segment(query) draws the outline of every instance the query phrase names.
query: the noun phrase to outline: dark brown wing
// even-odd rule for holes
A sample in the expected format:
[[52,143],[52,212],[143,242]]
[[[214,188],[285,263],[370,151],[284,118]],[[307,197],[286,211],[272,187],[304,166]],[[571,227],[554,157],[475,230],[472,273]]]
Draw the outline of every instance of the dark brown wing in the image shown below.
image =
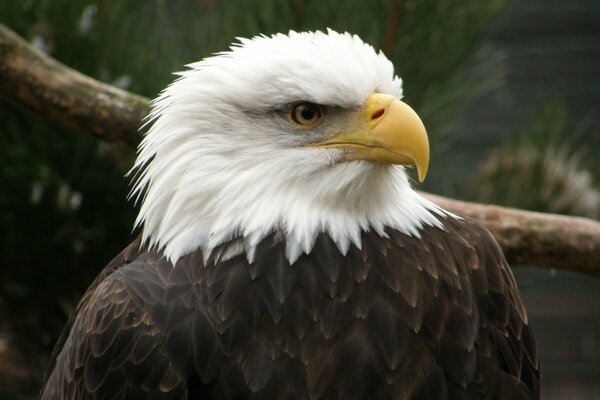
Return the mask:
[[[431,392],[445,386],[447,398],[452,399],[472,398],[523,399],[539,399],[539,362],[536,344],[511,271],[499,247],[489,232],[477,222],[467,219],[443,219],[446,232],[428,228],[424,230],[422,239],[431,253],[435,254],[435,267],[429,267],[438,277],[439,287],[434,285],[433,294],[436,299],[430,306],[421,328],[439,340],[433,342],[439,362],[426,379],[421,391],[415,398],[442,398]],[[432,295],[431,288],[424,286],[426,296]]]
[[56,360],[64,345],[70,333],[71,329],[80,310],[83,305],[89,303],[89,298],[97,287],[102,281],[116,270],[135,259],[139,255],[140,249],[140,239],[138,238],[112,260],[93,281],[80,301],[77,307],[68,320],[53,350],[43,378],[44,382],[48,380],[54,369],[56,364]]
[[[297,265],[300,293],[294,286],[287,301],[296,301],[310,293],[315,293],[306,303],[316,307],[311,316],[318,326],[315,330],[308,321],[304,327],[307,334],[299,339],[305,350],[303,358],[307,364],[307,382],[311,398],[379,399],[539,399],[539,369],[537,349],[510,269],[500,249],[491,235],[484,227],[474,221],[450,217],[440,219],[445,228],[423,227],[418,238],[396,231],[388,231],[388,239],[371,232],[362,234],[362,249],[351,247],[347,255],[339,257],[334,243],[325,236],[319,237],[310,258],[301,258]],[[288,303],[283,304],[285,316]]]
[[[57,356],[49,371],[41,399],[135,399],[139,398],[184,399],[187,389],[187,379],[178,365],[171,363],[170,342],[179,324],[174,323],[167,329],[157,324],[151,307],[134,292],[129,275],[129,267],[133,269],[148,261],[143,258],[123,267],[129,258],[129,253],[136,255],[135,247],[125,252],[105,269],[84,296],[67,330],[66,338],[60,346]],[[159,289],[155,294],[155,301],[159,301],[161,290],[161,282],[154,282]],[[146,287],[150,289],[154,286],[150,281]],[[154,278],[150,271],[148,279]],[[132,245],[139,246],[139,242]]]

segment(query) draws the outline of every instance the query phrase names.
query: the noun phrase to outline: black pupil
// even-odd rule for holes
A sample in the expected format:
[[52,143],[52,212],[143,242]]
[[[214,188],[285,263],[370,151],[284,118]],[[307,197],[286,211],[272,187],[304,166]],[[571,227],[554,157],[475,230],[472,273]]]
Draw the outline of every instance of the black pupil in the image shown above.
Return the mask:
[[302,114],[302,118],[308,120],[310,120],[314,118],[316,113],[314,109],[311,107],[306,106],[302,106],[300,109],[300,113]]
[[312,121],[316,116],[316,111],[313,107],[305,105],[301,105],[299,108],[301,119],[307,121]]

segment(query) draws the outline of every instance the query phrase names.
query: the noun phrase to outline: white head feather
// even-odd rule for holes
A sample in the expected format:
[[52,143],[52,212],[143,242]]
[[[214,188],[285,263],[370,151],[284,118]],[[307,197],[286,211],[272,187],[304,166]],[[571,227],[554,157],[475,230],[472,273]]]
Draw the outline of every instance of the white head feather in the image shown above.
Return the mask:
[[173,264],[182,256],[199,249],[207,256],[216,246],[233,238],[243,238],[243,248],[251,262],[255,246],[269,233],[278,232],[285,236],[288,261],[292,263],[303,253],[309,253],[319,232],[328,233],[343,254],[351,244],[361,247],[361,230],[373,230],[384,236],[386,226],[416,236],[423,225],[440,225],[432,213],[442,214],[439,209],[413,191],[402,167],[361,161],[335,163],[340,154],[338,150],[304,147],[307,138],[274,111],[300,100],[345,108],[360,107],[371,93],[377,92],[402,97],[401,80],[395,76],[392,63],[356,36],[329,31],[281,34],[244,39],[227,51],[193,64],[155,100],[150,118],[152,125],[141,144],[134,170],[139,172],[131,194],[143,200],[136,224],[143,227],[143,242],[161,249]]

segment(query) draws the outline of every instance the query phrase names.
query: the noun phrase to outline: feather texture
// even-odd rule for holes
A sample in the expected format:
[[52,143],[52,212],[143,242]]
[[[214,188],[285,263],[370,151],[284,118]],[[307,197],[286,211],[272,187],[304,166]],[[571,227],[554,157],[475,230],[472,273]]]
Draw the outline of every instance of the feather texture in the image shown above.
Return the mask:
[[41,399],[98,399],[129,398],[182,399],[282,398],[293,399],[530,399],[539,398],[539,372],[537,349],[512,275],[505,260],[490,234],[476,222],[449,217],[440,219],[443,228],[423,227],[419,238],[389,229],[385,238],[374,232],[363,232],[361,250],[352,245],[344,256],[333,240],[324,234],[317,237],[311,253],[301,256],[293,266],[285,256],[285,242],[270,234],[256,248],[255,262],[251,263],[242,255],[205,265],[200,251],[182,257],[174,267],[161,255],[149,250],[137,250],[139,242],[132,244],[107,267],[85,294],[56,349],[46,380]]

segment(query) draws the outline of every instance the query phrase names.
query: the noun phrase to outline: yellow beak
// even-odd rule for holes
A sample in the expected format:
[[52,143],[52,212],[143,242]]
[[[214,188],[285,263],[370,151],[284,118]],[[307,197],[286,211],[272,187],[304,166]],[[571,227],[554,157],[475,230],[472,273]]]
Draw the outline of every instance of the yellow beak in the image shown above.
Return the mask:
[[359,117],[357,125],[357,131],[350,133],[344,132],[321,142],[310,144],[316,147],[338,148],[344,151],[340,161],[367,160],[378,162],[406,165],[416,165],[419,181],[423,182],[427,173],[429,161],[429,143],[425,128],[421,120],[413,109],[393,96],[375,93],[369,96]]

